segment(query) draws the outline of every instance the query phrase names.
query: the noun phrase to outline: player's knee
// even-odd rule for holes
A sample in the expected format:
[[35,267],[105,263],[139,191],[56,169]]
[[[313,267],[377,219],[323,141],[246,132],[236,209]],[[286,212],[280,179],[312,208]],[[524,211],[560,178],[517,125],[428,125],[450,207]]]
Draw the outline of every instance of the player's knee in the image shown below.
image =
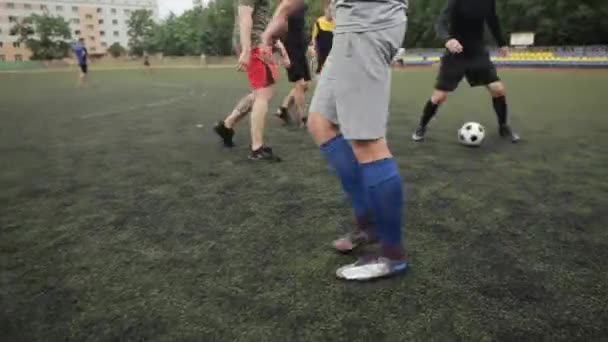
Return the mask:
[[504,84],[501,82],[498,82],[491,84],[489,88],[491,93],[492,97],[502,97],[506,95],[506,90]]
[[267,102],[272,98],[272,88],[270,87],[265,87],[267,88],[262,88],[255,90],[253,95],[254,99],[254,102],[262,101]]
[[302,80],[297,83],[297,86],[301,92],[305,92],[307,91],[309,86],[309,82]]
[[364,163],[387,158],[391,158],[391,153],[386,142],[386,138],[378,138],[380,139],[364,140],[353,140],[352,143],[353,151],[357,159],[360,163]]
[[316,144],[320,145],[331,139],[337,135],[337,130],[334,124],[322,115],[318,113],[309,113],[307,121],[307,126],[308,130]]
[[431,98],[431,101],[435,104],[439,105],[443,103],[447,100],[448,94],[447,92],[443,91],[435,90]]

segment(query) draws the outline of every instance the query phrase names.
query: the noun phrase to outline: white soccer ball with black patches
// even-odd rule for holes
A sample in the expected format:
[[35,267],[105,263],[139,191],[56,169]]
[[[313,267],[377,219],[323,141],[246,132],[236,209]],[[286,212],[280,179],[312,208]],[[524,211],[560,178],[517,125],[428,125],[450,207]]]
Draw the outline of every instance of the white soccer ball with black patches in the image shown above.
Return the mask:
[[484,139],[485,135],[485,128],[481,124],[474,122],[469,122],[464,124],[458,132],[458,138],[461,143],[467,146],[474,146],[472,147],[480,146]]

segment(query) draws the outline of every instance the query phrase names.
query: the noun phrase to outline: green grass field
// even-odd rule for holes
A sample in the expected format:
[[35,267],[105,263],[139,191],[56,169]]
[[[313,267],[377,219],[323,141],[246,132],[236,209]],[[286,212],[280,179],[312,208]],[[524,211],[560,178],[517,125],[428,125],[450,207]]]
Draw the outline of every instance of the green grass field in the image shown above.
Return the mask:
[[[0,74],[0,150],[0,341],[481,341],[599,341],[608,339],[608,104],[606,71],[562,71],[503,70],[514,125],[526,140],[517,146],[497,139],[491,102],[482,89],[462,88],[441,111],[424,144],[411,143],[410,136],[435,79],[431,68],[395,72],[389,140],[400,165],[407,191],[406,234],[413,268],[406,277],[362,285],[338,282],[334,277],[335,268],[354,259],[333,253],[328,243],[339,234],[351,215],[338,184],[306,132],[282,128],[269,118],[267,139],[285,161],[276,165],[247,162],[248,124],[244,122],[237,136],[238,148],[223,150],[211,132],[212,124],[230,110],[237,98],[248,90],[243,75],[230,70],[190,70],[124,71],[93,71],[89,89],[75,90],[76,72]],[[491,132],[479,150],[458,145],[455,131],[466,121],[480,121]],[[284,95],[289,87],[281,82],[277,95]]]

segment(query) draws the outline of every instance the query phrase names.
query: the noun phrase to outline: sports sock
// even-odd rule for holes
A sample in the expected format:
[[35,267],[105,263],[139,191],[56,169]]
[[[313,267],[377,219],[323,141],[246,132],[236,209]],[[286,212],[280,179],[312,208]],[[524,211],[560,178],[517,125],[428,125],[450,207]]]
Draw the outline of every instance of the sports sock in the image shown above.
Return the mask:
[[398,166],[393,157],[368,163],[361,164],[364,182],[368,196],[368,201],[374,216],[379,238],[383,246],[383,251],[386,256],[392,259],[400,259],[405,257],[402,246],[402,219],[404,200],[404,196],[401,178],[399,174]]
[[349,197],[357,220],[364,220],[367,216],[369,211],[368,208],[367,197],[363,183],[360,165],[357,161],[350,144],[346,141],[342,135],[338,135],[320,146],[321,151],[325,156],[330,164],[334,169],[342,184],[343,189]]
[[420,126],[425,127],[426,127],[432,118],[436,115],[439,105],[438,105],[434,103],[430,100],[428,100],[424,108],[422,117],[421,118],[420,122]]
[[501,96],[499,97],[495,97],[492,99],[493,105],[494,108],[498,118],[499,125],[505,125],[507,122],[507,107],[506,98],[505,96]]

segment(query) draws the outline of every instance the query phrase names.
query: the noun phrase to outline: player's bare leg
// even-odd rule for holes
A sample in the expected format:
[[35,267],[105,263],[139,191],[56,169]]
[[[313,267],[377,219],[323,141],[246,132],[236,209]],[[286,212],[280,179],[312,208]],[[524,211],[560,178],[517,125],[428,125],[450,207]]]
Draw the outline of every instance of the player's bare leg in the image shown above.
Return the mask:
[[272,85],[267,87],[254,90],[255,97],[251,113],[251,153],[248,159],[255,160],[280,161],[280,159],[273,154],[272,149],[264,144],[264,136],[266,117],[268,111],[269,101],[272,99],[273,91]]
[[264,144],[264,133],[266,117],[269,102],[272,97],[273,91],[272,87],[267,87],[254,90],[255,97],[252,109],[251,122],[251,137],[252,141],[251,146],[252,151],[261,148]]
[[214,131],[219,135],[223,142],[225,147],[234,147],[233,138],[235,133],[234,129],[235,125],[245,117],[251,112],[255,97],[254,93],[250,93],[245,96],[241,98],[233,110],[224,120],[217,123],[214,127]]
[[289,109],[291,105],[294,101],[294,94],[296,90],[294,86],[290,91],[285,97],[282,102],[275,115],[282,125],[288,125],[290,122]]
[[435,89],[432,94],[431,98],[427,102],[423,110],[423,114],[421,117],[419,125],[415,132],[413,133],[412,138],[413,140],[418,142],[424,140],[428,124],[436,114],[438,109],[440,105],[447,101],[448,96],[448,92],[437,89]]
[[255,97],[254,93],[252,92],[241,98],[233,110],[230,114],[224,121],[225,126],[230,129],[233,129],[235,125],[239,122],[251,112],[253,105]]
[[306,92],[308,89],[308,82],[304,80],[299,80],[301,81],[296,82],[293,95],[297,113],[297,116],[300,127],[304,127],[305,123],[305,100]]
[[319,146],[332,139],[336,137],[339,133],[337,125],[326,119],[322,114],[318,113],[310,113],[309,118],[307,124],[308,129],[314,142]]
[[499,133],[501,137],[508,139],[512,142],[515,143],[519,142],[520,138],[518,134],[514,132],[508,123],[508,109],[506,99],[506,92],[504,84],[502,81],[497,81],[492,83],[487,86],[488,91],[489,91],[492,98],[493,106],[497,115],[499,127]]

